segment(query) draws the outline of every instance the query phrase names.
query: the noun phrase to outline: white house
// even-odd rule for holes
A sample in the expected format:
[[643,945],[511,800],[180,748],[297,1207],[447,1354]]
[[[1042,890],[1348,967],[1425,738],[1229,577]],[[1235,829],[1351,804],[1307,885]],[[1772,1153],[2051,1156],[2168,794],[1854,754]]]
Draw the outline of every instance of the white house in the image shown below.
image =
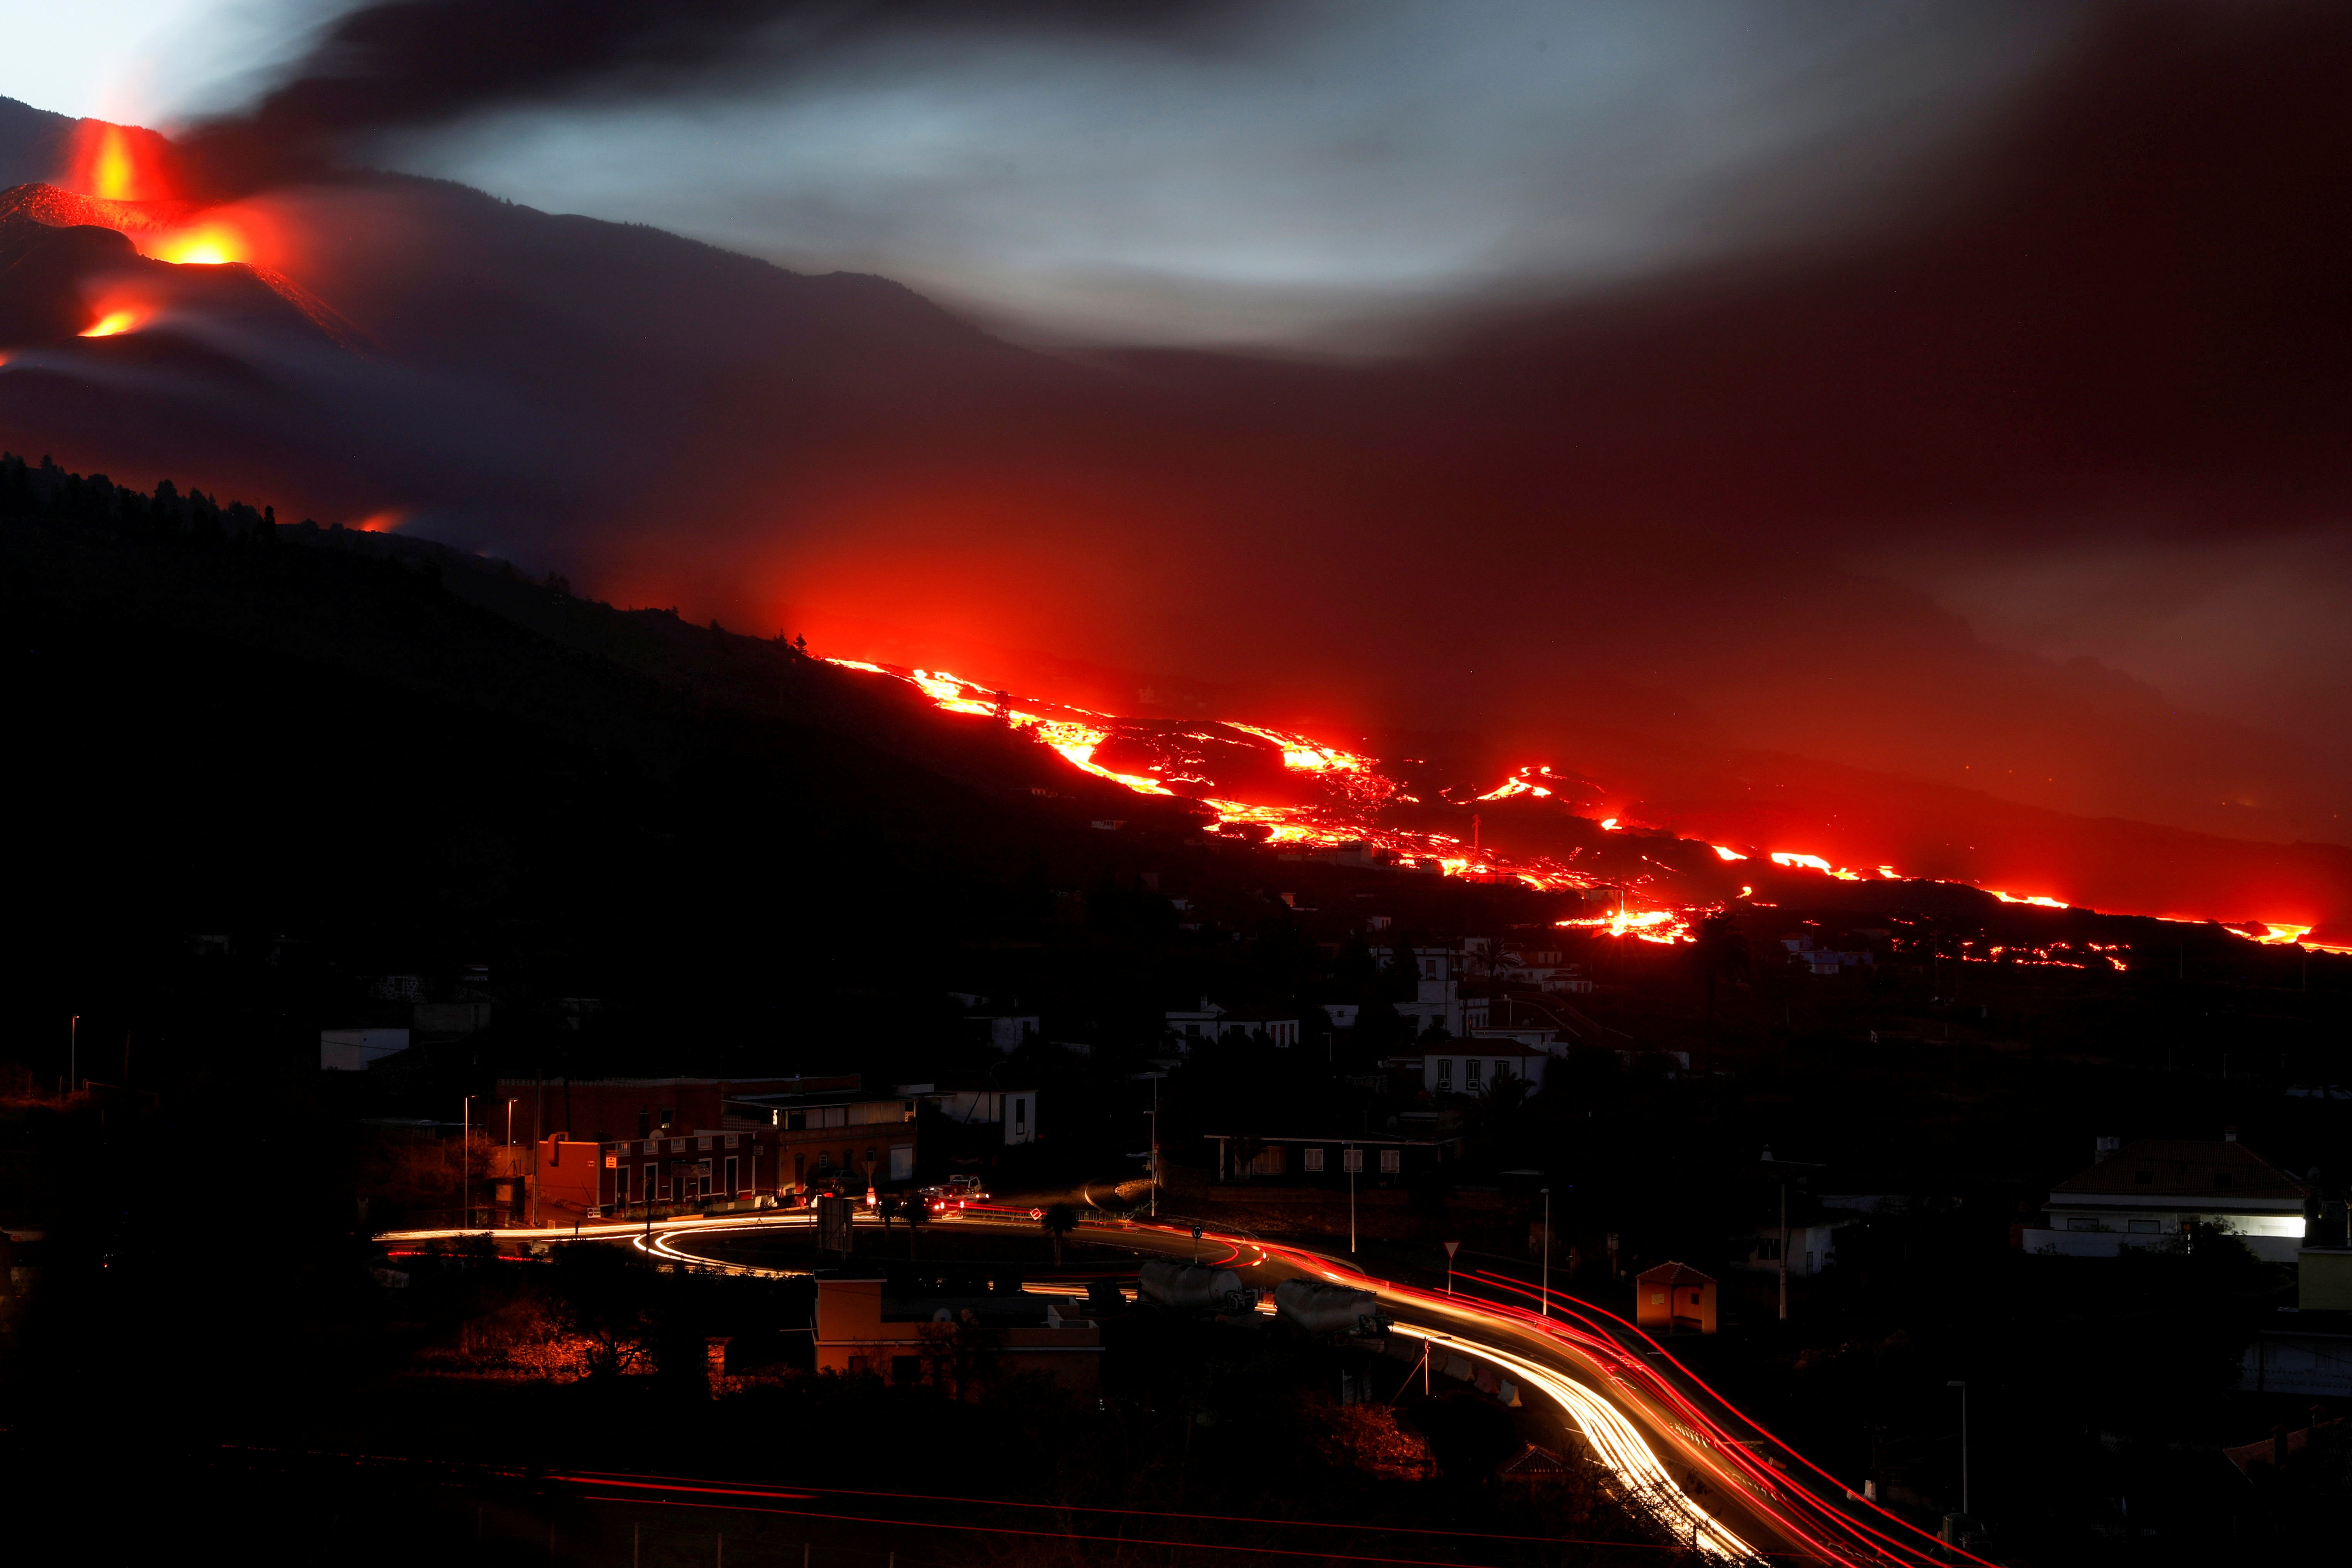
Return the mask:
[[1776,1220],[1754,1224],[1745,1240],[1747,1254],[1735,1267],[1778,1273],[1785,1249],[1790,1277],[1801,1278],[1817,1275],[1836,1260],[1836,1232],[1863,1220],[1863,1215],[1815,1209],[1801,1222],[1793,1218],[1784,1229]]
[[1423,1086],[1432,1094],[1479,1094],[1507,1077],[1526,1080],[1529,1093],[1541,1089],[1547,1066],[1552,1058],[1547,1049],[1503,1040],[1465,1039],[1427,1050],[1423,1058]]
[[2219,1142],[2147,1140],[2117,1146],[2115,1139],[2101,1139],[2094,1165],[2053,1187],[2045,1210],[2046,1226],[2021,1229],[2019,1244],[2029,1253],[2074,1257],[2115,1257],[2125,1247],[2166,1247],[2200,1223],[2234,1233],[2264,1261],[2294,1263],[2305,1237],[2307,1186],[2238,1142],[2233,1131]]
[[1449,1035],[1460,1036],[1488,1026],[1491,1004],[1485,998],[1463,998],[1459,990],[1464,969],[1463,955],[1446,948],[1417,948],[1412,951],[1416,972],[1416,999],[1395,1005],[1399,1016],[1415,1021],[1416,1029],[1424,1031],[1433,1025],[1442,1026]]
[[1286,1048],[1297,1045],[1300,1038],[1300,1018],[1295,1014],[1250,1009],[1227,1009],[1203,999],[1198,1009],[1168,1011],[1164,1015],[1169,1034],[1174,1037],[1181,1049],[1190,1049],[1194,1043],[1236,1036],[1244,1037],[1263,1031],[1271,1044]]

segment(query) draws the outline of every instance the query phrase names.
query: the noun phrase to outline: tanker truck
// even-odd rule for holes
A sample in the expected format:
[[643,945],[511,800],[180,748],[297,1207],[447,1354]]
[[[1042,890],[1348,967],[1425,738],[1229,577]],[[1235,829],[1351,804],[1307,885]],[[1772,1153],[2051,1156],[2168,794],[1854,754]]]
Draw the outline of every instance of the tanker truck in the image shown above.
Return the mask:
[[1257,1298],[1255,1289],[1242,1283],[1235,1272],[1167,1259],[1155,1259],[1143,1262],[1139,1271],[1139,1291],[1144,1299],[1164,1308],[1177,1310],[1229,1313],[1254,1313]]
[[1370,1291],[1299,1279],[1283,1281],[1274,1292],[1279,1318],[1308,1332],[1374,1337],[1386,1331],[1387,1323],[1380,1315],[1376,1295]]

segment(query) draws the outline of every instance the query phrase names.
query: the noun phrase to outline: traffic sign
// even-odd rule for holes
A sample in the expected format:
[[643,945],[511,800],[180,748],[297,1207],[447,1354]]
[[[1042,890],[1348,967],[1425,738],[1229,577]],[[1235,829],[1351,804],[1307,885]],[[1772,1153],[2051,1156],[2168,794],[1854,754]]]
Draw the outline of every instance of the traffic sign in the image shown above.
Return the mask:
[[1456,1254],[1461,1244],[1457,1241],[1445,1241],[1443,1245],[1449,1259],[1453,1258]]

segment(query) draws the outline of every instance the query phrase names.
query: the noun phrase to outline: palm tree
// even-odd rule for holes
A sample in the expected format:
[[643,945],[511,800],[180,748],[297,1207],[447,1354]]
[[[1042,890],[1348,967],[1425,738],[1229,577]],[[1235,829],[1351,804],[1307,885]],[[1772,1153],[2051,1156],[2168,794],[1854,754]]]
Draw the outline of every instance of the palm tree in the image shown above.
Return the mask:
[[1079,1221],[1074,1207],[1065,1202],[1058,1202],[1045,1207],[1038,1223],[1052,1237],[1055,1267],[1062,1265],[1062,1246],[1064,1237],[1077,1227]]

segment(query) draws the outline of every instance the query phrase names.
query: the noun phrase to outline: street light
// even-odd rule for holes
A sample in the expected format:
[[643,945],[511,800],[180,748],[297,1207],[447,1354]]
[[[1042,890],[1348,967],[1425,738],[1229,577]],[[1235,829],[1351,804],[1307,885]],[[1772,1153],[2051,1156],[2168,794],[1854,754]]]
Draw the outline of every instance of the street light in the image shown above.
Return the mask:
[[1157,1218],[1157,1205],[1160,1182],[1160,1152],[1157,1131],[1157,1118],[1159,1108],[1159,1084],[1167,1075],[1163,1070],[1131,1073],[1130,1078],[1137,1080],[1148,1079],[1152,1082],[1153,1101],[1151,1109],[1148,1113],[1151,1121],[1150,1153],[1150,1181],[1149,1215]]

